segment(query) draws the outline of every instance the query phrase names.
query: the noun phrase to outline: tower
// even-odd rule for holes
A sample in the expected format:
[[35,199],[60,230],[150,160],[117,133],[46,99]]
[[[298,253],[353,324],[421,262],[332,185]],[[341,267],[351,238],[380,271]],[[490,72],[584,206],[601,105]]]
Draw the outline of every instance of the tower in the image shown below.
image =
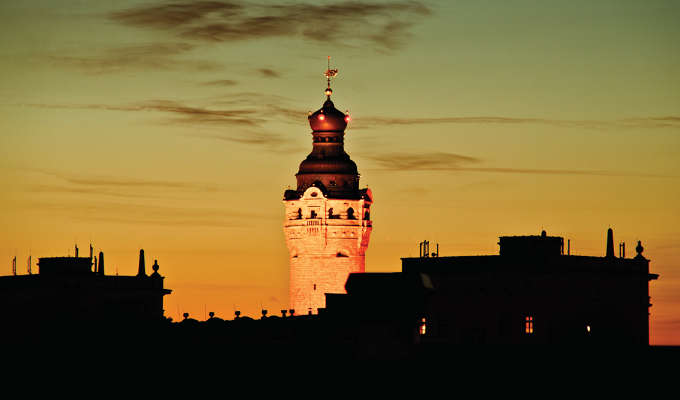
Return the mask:
[[331,99],[330,79],[337,75],[337,69],[330,69],[326,69],[327,87],[324,92],[327,98],[320,109],[309,115],[308,120],[312,130],[313,150],[302,162],[296,175],[297,189],[284,191],[285,218],[284,229],[290,260],[289,298],[291,308],[299,314],[311,312],[316,313],[318,309],[325,307],[325,293],[345,293],[344,286],[350,272],[365,272],[365,256],[372,229],[370,210],[373,198],[370,188],[359,189],[359,174],[356,165],[344,150],[345,129],[350,116],[336,109]]

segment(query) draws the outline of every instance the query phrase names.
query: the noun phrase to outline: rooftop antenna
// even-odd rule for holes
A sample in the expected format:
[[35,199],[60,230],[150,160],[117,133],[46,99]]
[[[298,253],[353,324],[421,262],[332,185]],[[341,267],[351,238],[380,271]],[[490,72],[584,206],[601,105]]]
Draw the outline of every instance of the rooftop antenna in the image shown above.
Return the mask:
[[16,275],[16,257],[15,255],[12,261],[12,271],[13,275],[17,276]]
[[79,250],[76,242],[75,247],[75,257],[78,258],[79,254]]
[[31,267],[32,262],[30,253],[29,252],[28,263],[27,270],[29,275],[31,275],[32,274]]

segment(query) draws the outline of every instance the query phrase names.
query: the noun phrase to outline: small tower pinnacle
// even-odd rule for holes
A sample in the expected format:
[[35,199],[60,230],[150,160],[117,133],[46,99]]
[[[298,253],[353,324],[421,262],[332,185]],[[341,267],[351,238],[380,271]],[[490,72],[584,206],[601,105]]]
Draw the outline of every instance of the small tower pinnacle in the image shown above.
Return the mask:
[[137,276],[146,276],[145,267],[145,259],[144,250],[140,248],[139,259],[139,263]]
[[97,269],[97,273],[100,275],[105,275],[104,262],[104,253],[101,251],[100,250],[99,257],[99,264]]
[[613,231],[610,227],[607,232],[606,256],[608,258],[613,258],[615,257],[614,252],[613,235]]

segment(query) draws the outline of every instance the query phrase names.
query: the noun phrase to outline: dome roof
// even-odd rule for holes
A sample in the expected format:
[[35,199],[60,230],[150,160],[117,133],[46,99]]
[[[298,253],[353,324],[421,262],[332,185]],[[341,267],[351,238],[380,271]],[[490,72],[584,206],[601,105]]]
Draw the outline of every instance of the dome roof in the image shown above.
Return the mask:
[[328,96],[328,99],[324,102],[323,107],[312,114],[308,117],[310,125],[313,131],[344,131],[347,125],[347,122],[349,117],[335,108],[333,103]]
[[298,174],[346,174],[357,175],[358,173],[356,164],[347,156],[343,157],[340,157],[317,159],[309,157],[300,163]]

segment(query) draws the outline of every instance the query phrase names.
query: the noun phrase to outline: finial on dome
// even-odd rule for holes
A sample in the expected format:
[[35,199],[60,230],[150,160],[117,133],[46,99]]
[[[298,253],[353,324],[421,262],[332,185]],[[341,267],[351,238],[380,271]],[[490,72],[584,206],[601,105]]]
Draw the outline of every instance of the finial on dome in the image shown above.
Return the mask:
[[330,98],[332,91],[330,84],[331,78],[337,77],[338,73],[338,69],[331,69],[330,66],[330,56],[328,56],[328,65],[327,69],[324,74],[326,76],[327,80],[327,87],[324,92],[327,97]]

